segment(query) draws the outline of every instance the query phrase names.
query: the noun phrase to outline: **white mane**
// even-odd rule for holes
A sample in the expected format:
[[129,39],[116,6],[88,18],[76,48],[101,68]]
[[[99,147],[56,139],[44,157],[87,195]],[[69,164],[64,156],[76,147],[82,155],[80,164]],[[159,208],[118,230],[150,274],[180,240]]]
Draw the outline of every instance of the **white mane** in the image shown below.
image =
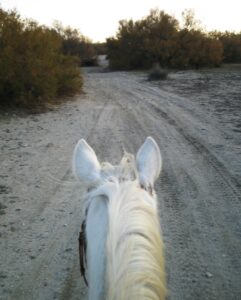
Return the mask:
[[[166,289],[163,252],[163,245],[160,233],[160,227],[155,194],[153,190],[153,183],[158,176],[161,168],[161,160],[158,146],[152,138],[148,138],[137,154],[137,158],[129,154],[125,154],[119,166],[113,166],[109,163],[99,164],[97,158],[88,160],[86,164],[82,165],[82,169],[76,168],[74,170],[76,175],[86,180],[85,183],[91,187],[91,191],[87,195],[86,209],[87,213],[86,220],[87,252],[88,277],[89,285],[89,300],[118,300],[165,299]],[[78,151],[75,148],[75,156],[79,162],[93,155],[82,140]],[[148,164],[144,163],[147,158]]]
[[162,249],[163,248],[162,241],[160,237],[160,230],[155,200],[145,191],[139,188],[136,182],[129,182],[125,183],[121,183],[114,194],[109,200],[108,204],[109,226],[106,248],[107,262],[107,268],[106,277],[108,290],[106,299],[112,300],[116,299],[121,300],[134,299],[164,299],[165,292],[164,265]]

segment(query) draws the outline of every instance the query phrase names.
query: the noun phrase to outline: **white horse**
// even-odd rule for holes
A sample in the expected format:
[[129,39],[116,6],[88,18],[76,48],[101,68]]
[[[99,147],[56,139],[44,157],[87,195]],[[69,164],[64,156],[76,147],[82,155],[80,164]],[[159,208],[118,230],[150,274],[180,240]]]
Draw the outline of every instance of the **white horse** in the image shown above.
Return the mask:
[[156,196],[153,187],[155,181],[158,177],[161,170],[162,163],[160,151],[157,144],[152,137],[148,137],[137,153],[136,160],[132,154],[125,153],[119,165],[115,166],[108,163],[100,164],[93,149],[82,138],[76,145],[73,157],[73,169],[75,176],[85,183],[88,190],[85,203],[85,233],[87,246],[86,255],[88,273],[87,280],[89,284],[89,300],[120,300],[165,299],[166,289],[163,252],[163,244],[161,238]]

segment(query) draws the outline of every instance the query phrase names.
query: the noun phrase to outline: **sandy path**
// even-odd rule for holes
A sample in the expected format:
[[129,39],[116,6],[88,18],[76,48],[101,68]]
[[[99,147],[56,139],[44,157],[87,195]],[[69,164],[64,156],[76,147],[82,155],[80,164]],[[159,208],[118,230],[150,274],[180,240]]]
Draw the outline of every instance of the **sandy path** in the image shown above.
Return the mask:
[[182,97],[172,90],[163,88],[146,81],[143,75],[122,72],[104,73],[97,69],[85,69],[85,94],[53,111],[44,114],[27,116],[3,115],[0,120],[0,169],[0,299],[86,299],[86,290],[79,278],[77,240],[82,214],[81,196],[84,190],[74,181],[71,172],[71,159],[73,148],[79,138],[84,137],[93,146],[101,160],[108,160],[115,164],[120,159],[122,146],[134,153],[148,135],[154,136],[160,146],[164,163],[162,175],[158,181],[156,187],[160,203],[160,212],[166,255],[169,291],[169,299],[240,299],[241,291],[241,188],[240,131],[231,129],[226,123],[231,123],[232,119],[222,122],[213,112],[211,104],[201,105],[189,97]]

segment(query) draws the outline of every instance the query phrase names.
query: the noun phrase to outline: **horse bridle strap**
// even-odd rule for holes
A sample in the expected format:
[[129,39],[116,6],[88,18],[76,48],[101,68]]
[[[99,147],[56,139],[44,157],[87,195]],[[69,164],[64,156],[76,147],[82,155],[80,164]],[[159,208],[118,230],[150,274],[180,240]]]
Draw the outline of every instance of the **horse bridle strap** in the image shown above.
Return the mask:
[[[85,272],[87,265],[87,260],[86,253],[87,249],[86,230],[86,219],[83,220],[81,227],[81,231],[80,231],[78,240],[79,242],[79,252],[80,270],[81,276],[82,276],[87,287],[88,287],[88,282],[86,278],[86,274]],[[144,187],[144,185],[141,185],[140,187],[148,192],[152,195],[153,194],[153,190],[151,186],[150,186],[147,188]],[[88,209],[87,207],[85,215],[87,216]]]
[[82,277],[83,275],[84,281],[85,283],[88,288],[88,282],[85,275],[85,269],[87,266],[86,252],[87,248],[86,233],[86,223],[85,219],[82,223],[81,228],[81,230],[79,234],[79,252],[80,268],[80,272]]

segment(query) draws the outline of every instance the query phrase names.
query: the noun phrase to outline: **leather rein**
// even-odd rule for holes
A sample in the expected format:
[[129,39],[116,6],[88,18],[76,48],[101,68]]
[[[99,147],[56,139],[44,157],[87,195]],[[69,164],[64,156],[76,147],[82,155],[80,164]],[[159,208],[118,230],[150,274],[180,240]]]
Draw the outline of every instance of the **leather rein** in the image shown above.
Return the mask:
[[[79,252],[80,270],[81,276],[83,277],[85,284],[88,288],[88,282],[86,278],[87,259],[86,255],[87,253],[87,248],[86,229],[86,219],[83,220],[81,227],[81,231],[80,231],[78,240],[79,244]],[[145,190],[151,195],[153,195],[153,191],[152,187],[146,188],[142,185],[140,187]],[[85,216],[87,217],[88,208],[87,208]]]
[[81,231],[80,231],[78,240],[79,242],[79,252],[80,270],[81,276],[82,276],[87,287],[88,287],[88,282],[86,278],[85,271],[87,267],[87,263],[86,252],[87,248],[86,231],[86,221],[85,219],[82,223],[81,227]]

